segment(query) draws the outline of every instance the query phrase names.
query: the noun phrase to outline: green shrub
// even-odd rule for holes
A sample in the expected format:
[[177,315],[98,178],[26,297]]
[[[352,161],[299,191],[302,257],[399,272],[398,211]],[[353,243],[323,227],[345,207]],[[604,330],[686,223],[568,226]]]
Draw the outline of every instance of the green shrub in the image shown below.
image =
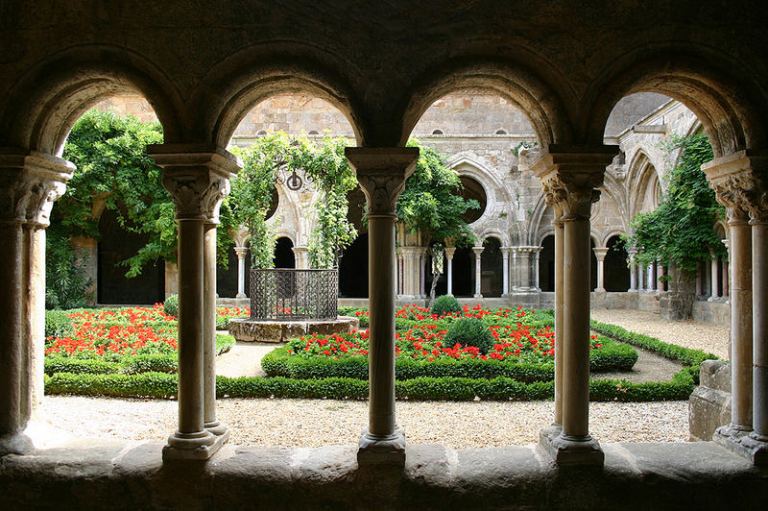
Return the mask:
[[463,309],[459,304],[458,300],[452,295],[443,295],[436,298],[431,309],[431,313],[440,316],[451,313],[461,313]]
[[179,307],[179,299],[177,293],[172,295],[168,296],[164,302],[163,308],[165,313],[173,316],[178,317]]
[[74,330],[68,311],[58,310],[49,310],[45,312],[45,337],[67,337],[73,334]]
[[99,359],[80,359],[67,357],[53,356],[45,357],[44,366],[45,374],[52,375],[59,373],[88,374],[113,374],[120,372],[120,364]]
[[482,354],[487,354],[493,347],[495,340],[489,328],[480,319],[474,318],[463,318],[456,321],[452,322],[445,336],[445,345],[451,346],[458,343],[464,346],[474,346],[478,348]]
[[155,372],[160,373],[176,373],[178,370],[178,360],[176,355],[152,354],[154,355],[139,355],[131,357],[125,357],[121,362],[121,372],[125,374],[135,374]]

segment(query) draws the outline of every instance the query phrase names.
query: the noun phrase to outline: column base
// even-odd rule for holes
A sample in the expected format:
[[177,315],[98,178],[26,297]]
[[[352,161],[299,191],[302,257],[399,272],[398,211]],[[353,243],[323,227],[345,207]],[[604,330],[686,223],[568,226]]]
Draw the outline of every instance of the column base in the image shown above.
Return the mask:
[[730,426],[724,426],[717,429],[713,437],[715,443],[738,455],[748,459],[755,465],[760,466],[768,466],[768,436],[762,436],[754,433]]
[[225,436],[224,441],[228,440],[230,434],[227,426],[219,421],[204,424],[205,429],[217,437]]
[[555,463],[562,466],[570,466],[574,465],[583,466],[603,466],[604,462],[604,454],[598,442],[590,436],[582,437],[573,437],[563,434],[558,426],[552,426],[543,430],[540,434],[540,445],[552,458]]
[[405,451],[406,439],[403,430],[399,428],[391,435],[382,437],[370,434],[366,429],[360,438],[357,456],[358,465],[392,465],[404,467],[406,455]]
[[173,435],[169,437],[167,445],[163,447],[162,455],[163,461],[188,460],[192,460],[205,461],[209,459],[219,450],[226,440],[228,435],[217,436],[206,430],[200,432],[188,434],[177,432]]
[[239,299],[243,299],[248,298],[246,294],[244,293],[237,293],[235,297],[235,298]]
[[481,294],[475,294],[474,293],[473,298],[478,299],[482,299],[483,297],[483,295]]
[[32,441],[25,433],[16,433],[8,435],[0,436],[0,457],[10,454],[14,454],[21,455],[30,453],[35,449]]
[[607,292],[605,288],[597,288],[592,292],[599,293],[605,293]]

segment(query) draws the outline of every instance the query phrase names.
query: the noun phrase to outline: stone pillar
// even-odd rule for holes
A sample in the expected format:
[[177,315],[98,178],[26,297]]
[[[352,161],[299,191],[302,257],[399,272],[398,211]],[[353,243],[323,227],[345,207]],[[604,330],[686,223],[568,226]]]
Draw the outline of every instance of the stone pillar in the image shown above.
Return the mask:
[[535,284],[534,291],[539,292],[541,291],[540,284],[540,254],[543,247],[535,247],[534,266],[533,273],[534,271],[534,280]]
[[456,247],[445,247],[445,253],[447,260],[447,295],[453,295],[453,275],[452,260],[455,253]]
[[473,250],[475,258],[475,291],[474,298],[479,299],[483,298],[481,291],[481,277],[482,273],[481,262],[481,257],[484,247],[473,247],[472,251]]
[[711,251],[710,274],[710,296],[708,301],[715,301],[719,298],[718,285],[719,281],[718,274],[718,261],[717,257],[713,251]]
[[502,295],[505,296],[509,295],[509,263],[510,247],[501,247],[502,254],[503,260],[503,284]]
[[751,223],[752,263],[753,320],[753,431],[746,443],[753,451],[753,459],[764,464],[768,463],[768,396],[768,284],[768,225],[768,201],[764,190],[762,196],[762,207],[753,206],[750,210]]
[[401,247],[396,247],[396,265],[395,290],[396,296],[403,294],[403,255]]
[[534,172],[542,181],[546,199],[549,204],[558,204],[563,226],[563,272],[562,276],[563,298],[562,335],[557,345],[557,350],[562,350],[562,406],[561,427],[555,437],[555,429],[544,430],[541,437],[542,445],[560,465],[582,464],[603,465],[604,456],[600,446],[589,434],[590,272],[590,222],[591,206],[599,197],[598,187],[602,185],[605,168],[619,150],[616,146],[574,147],[577,151],[567,153],[551,151],[533,165]]
[[[219,449],[226,439],[226,434],[215,434],[206,428],[206,420],[216,416],[209,408],[215,405],[215,388],[211,388],[211,378],[215,378],[214,363],[211,357],[211,332],[215,325],[215,272],[212,286],[210,266],[215,265],[215,232],[211,227],[218,217],[218,210],[222,200],[229,193],[229,181],[239,169],[238,161],[229,152],[217,147],[192,144],[165,144],[149,146],[149,153],[163,169],[163,184],[170,194],[175,205],[178,234],[178,269],[179,291],[178,344],[179,367],[178,372],[178,430],[169,437],[163,452],[163,459],[207,460]],[[206,244],[206,230],[209,238]]]
[[[768,464],[768,444],[765,432],[751,435],[755,415],[760,416],[765,410],[755,413],[754,409],[764,399],[763,394],[766,390],[765,379],[755,385],[752,378],[756,374],[754,356],[762,358],[766,337],[758,337],[754,334],[764,335],[763,323],[766,309],[763,300],[766,282],[758,277],[764,277],[762,263],[765,247],[758,228],[757,247],[752,247],[755,225],[761,223],[762,212],[768,203],[762,178],[768,170],[768,157],[756,157],[744,151],[716,159],[701,166],[715,191],[718,202],[727,207],[731,269],[731,294],[730,299],[731,321],[730,353],[731,373],[731,421],[729,425],[719,428],[714,436],[714,440],[730,449],[747,456],[756,464]],[[753,274],[753,257],[757,268],[757,280]],[[757,300],[753,305],[753,282]],[[750,217],[754,220],[752,226],[747,222]],[[764,364],[764,359],[758,363]]]
[[656,290],[660,295],[664,290],[664,283],[663,279],[664,275],[664,268],[663,264],[659,261],[657,261],[656,272]]
[[604,261],[608,251],[608,248],[594,248],[593,251],[595,254],[597,261],[597,288],[593,291],[600,292],[605,292],[604,279]]
[[638,264],[637,266],[638,276],[637,280],[638,282],[638,292],[645,292],[646,280],[646,273],[645,275],[646,268]]
[[630,279],[630,287],[629,292],[637,292],[637,269],[636,258],[637,250],[633,248],[628,250],[629,257]]
[[0,156],[0,238],[3,242],[3,248],[0,252],[0,338],[0,456],[11,453],[22,454],[33,450],[33,444],[25,432],[29,419],[36,415],[43,392],[45,290],[45,229],[49,224],[52,205],[66,190],[66,182],[71,178],[74,165],[61,159],[35,152],[29,154],[8,152]]
[[394,321],[395,303],[393,280],[395,275],[395,237],[396,201],[405,185],[405,181],[414,169],[419,153],[417,148],[348,148],[344,151],[350,163],[356,171],[358,180],[368,202],[369,254],[369,308],[370,312],[369,343],[369,426],[361,437],[358,452],[358,464],[392,464],[402,467],[405,462],[405,434],[397,427],[395,415],[395,352],[394,345],[395,325]]
[[238,262],[238,289],[236,298],[243,299],[247,298],[245,287],[246,275],[246,259],[248,248],[246,247],[235,247],[234,249],[236,253]]
[[426,283],[426,275],[425,266],[427,255],[427,247],[421,247],[418,253],[418,260],[419,290],[419,297],[423,299],[426,295],[425,285]]
[[[559,434],[562,425],[563,367],[563,350],[559,349],[562,343],[564,331],[564,266],[564,224],[562,218],[562,208],[559,202],[551,205],[555,210],[555,218],[553,222],[554,230],[555,268],[555,337],[556,341],[555,362],[555,419],[554,424]],[[549,196],[548,201],[555,199]]]
[[296,267],[298,269],[309,269],[309,248],[305,246],[296,246],[291,248],[294,254]]

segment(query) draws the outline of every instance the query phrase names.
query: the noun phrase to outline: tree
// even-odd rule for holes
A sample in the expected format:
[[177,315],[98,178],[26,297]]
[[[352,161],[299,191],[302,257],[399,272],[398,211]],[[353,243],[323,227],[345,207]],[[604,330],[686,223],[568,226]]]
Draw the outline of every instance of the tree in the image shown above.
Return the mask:
[[[432,148],[423,145],[417,140],[413,139],[408,142],[408,147],[419,147],[420,154],[414,173],[406,180],[405,188],[398,199],[397,208],[398,221],[402,222],[408,230],[421,232],[423,240],[430,246],[435,242],[432,252],[433,258],[442,257],[442,241],[449,239],[457,246],[471,245],[474,241],[474,236],[464,219],[464,214],[471,209],[479,209],[480,205],[476,200],[463,198],[460,194],[462,187],[459,177],[455,170],[448,168],[440,154]],[[435,290],[442,265],[433,265],[433,276],[430,294],[430,307],[434,298]]]
[[713,158],[712,149],[705,135],[694,135],[687,137],[675,137],[668,143],[667,150],[681,149],[681,153],[677,164],[670,172],[667,192],[662,199],[658,208],[651,212],[638,214],[632,221],[633,234],[628,237],[629,244],[638,247],[639,251],[637,258],[640,264],[647,265],[657,260],[670,262],[686,275],[694,274],[700,261],[708,261],[712,250],[718,255],[726,255],[726,250],[713,228],[714,224],[724,217],[724,208],[716,202],[714,191],[710,187],[700,166]]

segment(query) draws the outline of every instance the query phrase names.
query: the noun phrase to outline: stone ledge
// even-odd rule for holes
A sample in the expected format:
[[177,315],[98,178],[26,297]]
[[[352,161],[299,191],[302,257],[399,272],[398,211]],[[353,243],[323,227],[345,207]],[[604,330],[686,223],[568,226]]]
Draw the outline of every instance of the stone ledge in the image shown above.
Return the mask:
[[437,445],[409,445],[405,467],[394,471],[387,467],[378,472],[370,466],[361,471],[356,460],[357,447],[352,445],[311,448],[241,448],[227,445],[207,463],[161,463],[162,444],[90,441],[24,455],[8,455],[0,459],[0,508],[9,510],[36,508],[79,509],[236,509],[580,509],[675,509],[759,509],[768,497],[768,472],[711,442],[664,444],[604,444],[605,462],[604,468],[559,468],[535,446],[456,450]]
[[230,320],[228,328],[230,334],[240,342],[285,342],[292,338],[314,333],[325,335],[337,333],[351,333],[359,328],[359,319],[340,315],[336,320],[279,321],[261,321],[240,318]]

